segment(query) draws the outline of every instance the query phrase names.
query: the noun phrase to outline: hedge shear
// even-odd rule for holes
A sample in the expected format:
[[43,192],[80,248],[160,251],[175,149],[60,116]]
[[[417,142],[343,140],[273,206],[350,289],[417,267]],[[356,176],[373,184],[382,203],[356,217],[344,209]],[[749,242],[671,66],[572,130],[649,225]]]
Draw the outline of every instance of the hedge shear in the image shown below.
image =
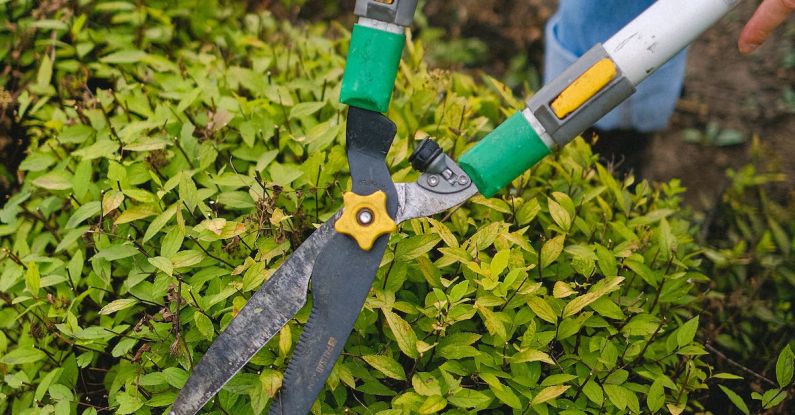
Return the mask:
[[346,148],[353,189],[345,194],[343,207],[301,244],[261,287],[207,351],[190,376],[170,410],[171,415],[196,414],[306,303],[310,280],[313,300],[311,314],[285,372],[283,385],[270,406],[270,415],[300,415],[308,413],[344,346],[368,294],[388,242],[388,236],[405,220],[433,215],[459,205],[475,195],[492,196],[560,146],[565,145],[634,93],[637,85],[737,5],[740,0],[660,0],[605,43],[596,45],[553,81],[528,100],[527,105],[466,152],[456,164],[433,140],[425,139],[409,158],[413,167],[422,173],[415,183],[393,183],[385,160],[397,128],[386,116],[405,41],[405,32],[412,23],[418,0],[356,0],[355,13],[359,18],[353,29],[340,100],[348,106]]

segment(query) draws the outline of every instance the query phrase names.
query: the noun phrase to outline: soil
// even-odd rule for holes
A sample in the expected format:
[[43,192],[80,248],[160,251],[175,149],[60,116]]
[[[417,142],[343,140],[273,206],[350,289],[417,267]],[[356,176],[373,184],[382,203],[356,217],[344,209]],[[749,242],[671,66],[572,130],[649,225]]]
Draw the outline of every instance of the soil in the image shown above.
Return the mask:
[[[707,32],[691,47],[685,89],[669,129],[655,135],[647,149],[642,175],[652,180],[665,181],[678,177],[687,188],[686,202],[697,209],[708,209],[712,207],[727,183],[726,170],[744,165],[751,161],[750,148],[755,135],[770,149],[770,159],[788,178],[779,187],[779,198],[795,198],[795,102],[795,20],[791,20],[777,31],[772,39],[751,56],[740,56],[736,44],[738,35],[755,8],[755,2],[745,2],[716,26]],[[499,78],[507,73],[512,56],[524,52],[535,68],[541,68],[543,53],[543,24],[556,8],[556,1],[526,0],[519,2],[504,0],[464,0],[455,2],[429,2],[424,10],[432,26],[446,28],[448,39],[465,38],[479,38],[489,45],[488,55],[479,69]],[[683,139],[695,131],[705,132],[711,124],[721,131],[735,131],[743,134],[743,144],[723,147],[713,144],[688,142]]]
[[[688,200],[696,207],[710,207],[727,183],[725,169],[742,166],[750,161],[750,146],[754,136],[758,136],[768,149],[768,159],[786,175],[786,180],[779,188],[783,197],[793,198],[795,186],[795,101],[786,102],[787,89],[791,92],[795,86],[795,22],[791,20],[776,32],[773,38],[750,56],[741,56],[736,47],[737,36],[755,8],[754,2],[745,2],[733,13],[701,37],[691,48],[684,93],[669,129],[656,135],[651,146],[652,159],[647,172],[650,178],[661,180],[680,178],[689,189]],[[703,131],[710,122],[717,124],[722,129],[732,129],[742,132],[746,138],[744,145],[721,147],[683,142],[684,129],[695,128]]]

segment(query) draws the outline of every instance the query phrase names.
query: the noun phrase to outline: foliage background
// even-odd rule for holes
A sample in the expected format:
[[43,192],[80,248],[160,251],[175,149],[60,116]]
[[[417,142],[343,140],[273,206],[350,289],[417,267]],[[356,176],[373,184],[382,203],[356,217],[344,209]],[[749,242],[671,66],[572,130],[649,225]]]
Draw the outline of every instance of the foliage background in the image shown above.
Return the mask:
[[[337,100],[349,28],[335,23],[293,26],[264,11],[248,13],[236,4],[199,0],[172,2],[5,2],[0,52],[4,65],[3,120],[29,142],[27,156],[7,180],[21,183],[0,212],[3,258],[0,268],[0,410],[7,413],[159,413],[170,405],[192,366],[260,284],[315,226],[339,207],[341,191],[349,187],[343,146],[345,109]],[[727,411],[725,386],[739,391],[754,411],[784,403],[792,386],[791,311],[793,276],[791,211],[766,197],[764,186],[780,177],[752,167],[733,173],[734,186],[701,229],[682,206],[678,181],[656,185],[613,176],[581,140],[517,180],[512,190],[495,199],[479,198],[447,215],[408,223],[391,239],[389,251],[342,359],[336,366],[314,411],[368,413],[555,413],[696,412],[711,407]],[[398,137],[388,159],[396,181],[416,178],[406,161],[416,139],[431,134],[452,154],[459,154],[523,104],[497,79],[428,69],[422,41],[409,43],[389,116],[398,124]],[[218,395],[208,413],[258,413],[268,406],[308,313],[305,309]]]

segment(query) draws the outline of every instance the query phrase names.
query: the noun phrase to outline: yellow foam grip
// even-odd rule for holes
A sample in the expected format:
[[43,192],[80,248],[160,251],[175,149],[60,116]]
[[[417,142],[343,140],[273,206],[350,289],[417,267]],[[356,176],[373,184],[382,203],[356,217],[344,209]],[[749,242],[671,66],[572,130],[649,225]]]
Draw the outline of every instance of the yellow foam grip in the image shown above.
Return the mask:
[[551,107],[558,118],[563,119],[568,115],[575,111],[593,97],[616,77],[617,73],[617,68],[614,62],[610,58],[605,58],[596,63],[572,83],[552,102]]

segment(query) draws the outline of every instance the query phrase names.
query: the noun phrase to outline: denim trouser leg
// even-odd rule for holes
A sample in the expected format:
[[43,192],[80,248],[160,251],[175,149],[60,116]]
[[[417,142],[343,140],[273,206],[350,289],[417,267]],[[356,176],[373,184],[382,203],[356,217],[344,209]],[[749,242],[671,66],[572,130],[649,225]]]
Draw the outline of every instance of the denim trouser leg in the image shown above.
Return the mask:
[[[558,12],[551,18],[546,27],[545,83],[553,79],[596,43],[604,42],[652,4],[655,0],[561,0]],[[681,92],[684,79],[687,52],[683,51],[639,85],[637,93],[599,121],[596,126],[603,130],[632,129],[644,132],[658,131],[666,128]]]

